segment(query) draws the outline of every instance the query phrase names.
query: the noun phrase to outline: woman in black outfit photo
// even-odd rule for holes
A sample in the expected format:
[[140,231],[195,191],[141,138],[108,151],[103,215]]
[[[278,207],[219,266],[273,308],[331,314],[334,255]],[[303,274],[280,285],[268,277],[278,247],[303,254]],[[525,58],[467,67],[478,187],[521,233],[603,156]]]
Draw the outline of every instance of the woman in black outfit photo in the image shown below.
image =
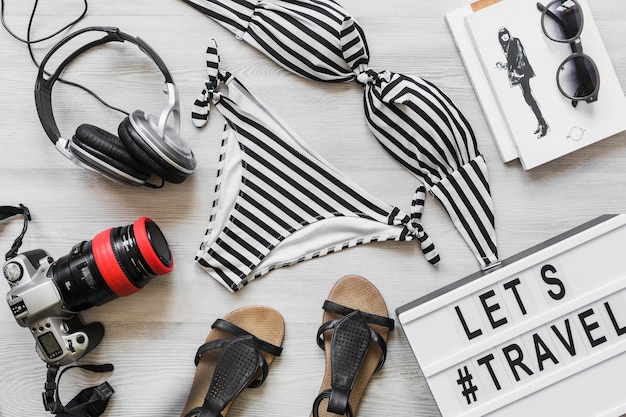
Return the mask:
[[524,99],[535,115],[538,122],[537,129],[532,133],[537,134],[538,139],[544,137],[550,129],[543,116],[530,87],[530,81],[535,75],[532,67],[530,64],[521,41],[517,38],[512,37],[509,31],[506,27],[501,27],[498,32],[498,39],[506,58],[506,62],[500,62],[496,63],[496,67],[500,69],[506,69],[510,87],[520,86]]

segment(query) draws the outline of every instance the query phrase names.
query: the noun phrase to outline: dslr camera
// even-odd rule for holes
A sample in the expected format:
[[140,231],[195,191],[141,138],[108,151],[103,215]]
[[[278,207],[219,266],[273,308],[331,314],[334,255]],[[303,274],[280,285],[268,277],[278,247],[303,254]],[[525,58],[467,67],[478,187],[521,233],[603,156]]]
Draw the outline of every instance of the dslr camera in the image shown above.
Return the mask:
[[3,272],[11,287],[6,297],[9,306],[18,324],[30,330],[36,342],[36,350],[41,359],[51,365],[62,366],[76,361],[97,346],[103,338],[104,326],[98,322],[84,324],[78,313],[93,306],[105,304],[113,299],[130,295],[145,286],[154,276],[169,273],[173,268],[173,258],[165,238],[157,224],[147,217],[142,217],[130,225],[108,229],[95,236],[92,240],[79,243],[73,247],[69,253],[55,261],[45,250],[38,249],[16,254],[3,265]]

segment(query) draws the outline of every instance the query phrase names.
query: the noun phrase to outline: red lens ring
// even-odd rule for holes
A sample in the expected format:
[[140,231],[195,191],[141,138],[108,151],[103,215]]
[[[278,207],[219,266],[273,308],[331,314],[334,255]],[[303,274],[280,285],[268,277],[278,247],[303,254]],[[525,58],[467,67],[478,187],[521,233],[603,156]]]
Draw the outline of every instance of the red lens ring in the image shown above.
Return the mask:
[[132,284],[128,279],[119,264],[113,251],[111,240],[111,233],[112,229],[108,229],[95,236],[92,241],[92,250],[95,261],[101,275],[109,287],[118,297],[122,297],[130,295],[136,292],[140,289]]
[[142,217],[134,222],[133,226],[135,239],[140,252],[150,268],[155,274],[160,275],[166,274],[172,271],[174,266],[173,257],[170,265],[165,265],[156,253],[149,239],[146,227],[146,223],[149,222],[155,223],[150,218],[146,217]]

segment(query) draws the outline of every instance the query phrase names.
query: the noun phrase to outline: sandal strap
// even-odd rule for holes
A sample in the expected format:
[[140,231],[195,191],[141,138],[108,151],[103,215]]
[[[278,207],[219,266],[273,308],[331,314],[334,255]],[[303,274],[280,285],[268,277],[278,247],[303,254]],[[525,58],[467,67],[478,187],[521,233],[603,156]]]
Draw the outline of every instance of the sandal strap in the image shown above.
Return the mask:
[[213,328],[217,328],[221,330],[225,331],[237,337],[244,336],[252,336],[257,344],[258,348],[274,356],[280,356],[282,352],[283,348],[272,344],[261,339],[253,335],[247,331],[234,324],[227,321],[223,319],[218,319],[210,326]]
[[[221,413],[234,398],[247,386],[259,386],[266,378],[268,371],[268,364],[259,352],[256,341],[252,335],[247,335],[212,344],[216,347],[223,345],[223,350],[217,362],[211,383],[197,417],[222,417]],[[251,384],[249,383],[259,369],[263,369],[261,378]],[[189,412],[193,414],[198,410],[197,408]]]
[[[387,346],[386,342],[378,332],[371,328],[369,328],[370,332],[371,341],[375,342],[378,345],[382,352],[381,358],[375,370],[376,373],[382,368],[386,360],[387,354]],[[319,327],[316,340],[319,347],[323,350],[325,350],[324,337],[324,333],[329,330],[333,330],[345,318],[341,318],[326,322]]]
[[[319,417],[319,407],[323,399],[330,398],[331,396],[331,391],[332,390],[328,389],[321,392],[316,398],[313,405],[312,412],[314,417]],[[353,417],[352,408],[348,402],[345,411],[343,415],[349,417]]]
[[336,325],[333,332],[330,346],[331,376],[331,391],[327,411],[338,414],[345,414],[349,403],[349,398],[353,387],[366,356],[371,342],[371,329],[360,314],[355,311],[347,316]]
[[[197,351],[195,359],[195,365],[197,366],[200,359],[202,355],[208,351],[218,349],[223,349],[232,342],[238,339],[221,339],[208,342],[200,346]],[[262,361],[261,367],[262,373],[261,377],[247,386],[250,388],[255,388],[260,386],[265,380],[268,374],[269,367],[265,358],[261,355],[259,355]],[[249,335],[247,336],[240,336],[240,338],[249,338],[254,336]],[[256,343],[256,339],[252,339],[255,343]]]
[[[188,412],[184,417],[199,417],[202,410],[202,408],[200,407],[196,407]],[[219,416],[219,417],[223,417],[220,413]]]
[[374,372],[380,371],[384,364],[386,360],[387,354],[387,346],[386,342],[379,333],[370,328],[371,334],[371,339],[378,345],[381,350],[382,354],[380,359]]
[[[317,337],[317,343],[319,347],[323,350],[325,350],[324,337],[324,333],[329,330],[334,330],[337,325],[346,318],[341,318],[326,322],[319,327]],[[383,352],[383,357],[385,357],[387,352],[386,343],[379,333],[369,327],[371,340],[377,343]]]
[[[376,368],[377,372],[384,363],[387,351],[384,339],[374,330],[369,325],[367,319],[360,311],[355,310],[344,318],[332,320],[322,325],[318,331],[318,345],[323,337],[323,331],[333,330],[330,346],[331,386],[328,396],[328,411],[337,414],[344,415],[349,412],[349,398],[352,390],[370,346],[371,342],[375,342],[381,349],[382,354]],[[319,400],[314,408],[319,406]],[[322,348],[326,347],[322,344]]]
[[[381,326],[386,327],[392,332],[395,327],[395,321],[391,318],[364,312],[360,310],[353,309],[336,303],[326,299],[323,305],[323,309],[330,312],[347,316],[355,312],[359,312],[362,318],[368,323]],[[387,354],[387,346],[385,341],[378,332],[370,328],[372,340],[381,348],[382,354],[381,359],[375,371],[376,373],[381,369],[385,362]],[[318,329],[317,338],[316,340],[319,347],[325,351],[324,339],[323,335],[326,331],[334,329],[337,324],[344,318],[339,318],[322,324]]]
[[352,416],[349,400],[353,387],[372,342],[378,345],[381,351],[381,356],[374,372],[378,372],[384,364],[387,356],[387,347],[385,339],[369,325],[376,324],[382,325],[393,330],[393,321],[386,317],[379,316],[348,308],[329,301],[324,304],[324,309],[340,314],[349,313],[344,317],[328,321],[319,327],[317,337],[317,344],[325,351],[324,332],[333,330],[330,346],[331,376],[331,388],[319,394],[313,406],[313,412],[315,417],[321,401],[325,398],[329,398],[327,411],[341,415]]
[[228,343],[234,339],[220,339],[205,343],[198,348],[194,360],[196,367],[197,367],[202,355],[208,351],[222,348]]
[[[382,368],[386,360],[387,354],[387,344],[380,334],[374,330],[370,328],[370,334],[371,340],[377,344],[381,350],[382,354],[378,364],[375,370],[376,373]],[[334,329],[338,323],[344,319],[337,319],[328,322],[324,324],[318,329],[317,342],[318,346],[323,350],[325,350],[324,339],[323,335],[326,331]]]
[[351,313],[355,311],[359,311],[368,323],[385,327],[389,328],[390,331],[393,331],[395,327],[395,321],[391,318],[357,310],[338,304],[329,300],[325,300],[322,308],[327,311],[334,313],[339,314],[346,316]]

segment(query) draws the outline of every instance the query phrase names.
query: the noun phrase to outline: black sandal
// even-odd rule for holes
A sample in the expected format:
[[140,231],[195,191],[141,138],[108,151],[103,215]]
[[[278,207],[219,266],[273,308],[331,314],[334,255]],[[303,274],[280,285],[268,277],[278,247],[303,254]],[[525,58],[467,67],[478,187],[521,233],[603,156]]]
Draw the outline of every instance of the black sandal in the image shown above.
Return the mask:
[[[369,281],[357,276],[347,276],[338,281],[323,306],[325,323],[320,326],[317,335],[317,342],[321,349],[326,351],[327,364],[323,382],[318,395],[313,404],[311,416],[342,415],[353,417],[367,385],[372,375],[380,370],[384,364],[387,353],[386,342],[389,332],[394,330],[394,320],[388,317],[387,310],[381,295]],[[325,400],[329,401],[325,408],[320,405]],[[328,340],[327,331],[332,331],[332,337]],[[372,342],[379,349],[370,349]]]
[[[198,349],[195,359],[197,369],[192,388],[186,405],[181,416],[188,417],[224,417],[235,399],[245,387],[254,388],[260,386],[265,380],[268,374],[268,368],[274,357],[280,356],[282,349],[281,345],[284,334],[284,323],[279,313],[274,310],[264,310],[265,314],[258,317],[259,309],[268,309],[268,307],[253,306],[237,310],[222,319],[215,320],[206,342]],[[242,327],[247,327],[257,335],[254,335]],[[263,316],[272,320],[263,322]],[[217,358],[217,350],[221,350]]]

